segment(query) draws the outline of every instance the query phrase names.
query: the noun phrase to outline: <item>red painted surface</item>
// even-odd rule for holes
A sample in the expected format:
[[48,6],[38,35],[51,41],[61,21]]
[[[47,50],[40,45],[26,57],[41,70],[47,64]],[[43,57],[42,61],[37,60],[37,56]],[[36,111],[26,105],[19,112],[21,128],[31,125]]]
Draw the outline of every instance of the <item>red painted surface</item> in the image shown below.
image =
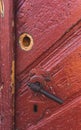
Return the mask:
[[11,75],[13,75],[14,67],[13,69],[14,63],[14,58],[13,45],[14,41],[13,36],[14,38],[13,31],[13,4],[11,0],[6,0],[2,2],[4,5],[4,7],[2,13],[1,12],[1,4],[0,7],[0,130],[11,130],[13,129],[14,110],[14,105],[13,107],[14,103],[13,101],[14,97],[14,86],[13,81],[14,77]]
[[[81,20],[80,22],[81,14],[81,0],[60,0],[56,1],[48,0],[43,1],[43,0],[38,1],[36,0],[23,1],[17,0],[16,5],[16,37],[17,41],[16,42],[16,114],[15,129],[22,130],[46,130],[44,129],[51,130],[81,130],[81,95],[81,41]],[[34,76],[38,79],[33,79],[38,81],[42,74],[44,78],[48,74],[50,78],[50,82],[45,81],[45,89],[50,92],[59,96],[64,100],[64,104],[60,105],[49,99],[43,95],[34,93],[27,85],[28,82],[31,78],[32,72],[34,72]],[[18,42],[20,34],[26,32],[32,36],[34,40],[34,44],[33,49],[27,52],[22,50],[19,45]],[[34,113],[34,107],[36,104],[38,107],[38,111]],[[40,80],[43,82],[43,79]],[[43,74],[44,71],[45,76]]]

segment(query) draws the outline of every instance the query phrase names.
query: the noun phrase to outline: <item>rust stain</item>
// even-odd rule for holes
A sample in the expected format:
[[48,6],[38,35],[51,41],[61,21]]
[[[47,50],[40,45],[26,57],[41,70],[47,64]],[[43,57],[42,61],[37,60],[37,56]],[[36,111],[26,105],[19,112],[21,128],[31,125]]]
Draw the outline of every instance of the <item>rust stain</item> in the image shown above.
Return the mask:
[[15,88],[14,90],[15,82],[15,61],[13,59],[12,64],[11,73],[12,71],[11,76],[11,81],[12,93],[13,95],[15,92]]
[[1,17],[4,17],[4,4],[3,0],[0,0],[0,9]]

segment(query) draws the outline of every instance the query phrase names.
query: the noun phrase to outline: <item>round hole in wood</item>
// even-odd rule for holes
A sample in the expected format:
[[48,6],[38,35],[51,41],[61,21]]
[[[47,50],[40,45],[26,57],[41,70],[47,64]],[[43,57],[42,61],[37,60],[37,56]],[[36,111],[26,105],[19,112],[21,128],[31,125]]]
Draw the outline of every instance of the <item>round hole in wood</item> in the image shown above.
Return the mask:
[[24,33],[22,34],[21,34],[19,38],[19,42],[21,49],[26,50],[24,51],[28,51],[32,49],[33,45],[33,40],[32,36],[28,35],[30,34]]

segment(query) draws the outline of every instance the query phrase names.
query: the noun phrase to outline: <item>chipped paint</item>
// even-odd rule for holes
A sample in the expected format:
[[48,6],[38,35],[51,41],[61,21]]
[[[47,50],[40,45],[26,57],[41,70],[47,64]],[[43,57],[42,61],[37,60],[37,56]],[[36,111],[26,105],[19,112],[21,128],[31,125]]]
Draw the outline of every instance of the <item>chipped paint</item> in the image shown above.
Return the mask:
[[1,17],[4,17],[4,4],[3,0],[0,0],[0,11]]
[[2,84],[0,87],[0,93],[4,87]]
[[[11,82],[12,94],[14,97],[15,89],[15,61],[13,59],[11,69]],[[13,128],[14,126],[14,121],[15,109],[13,108],[15,108],[14,104],[15,106],[15,101],[13,97],[13,104],[12,102],[13,106],[12,112],[13,114]]]
[[12,94],[14,94],[15,88],[14,90],[15,82],[15,61],[13,59],[12,63],[11,74],[11,84],[12,90]]

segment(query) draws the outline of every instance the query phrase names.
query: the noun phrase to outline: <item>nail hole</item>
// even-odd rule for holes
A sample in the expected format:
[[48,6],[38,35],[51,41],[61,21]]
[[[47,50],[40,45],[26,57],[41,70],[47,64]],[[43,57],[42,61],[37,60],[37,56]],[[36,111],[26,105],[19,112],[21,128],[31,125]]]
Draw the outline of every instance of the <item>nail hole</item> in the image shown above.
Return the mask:
[[35,113],[38,112],[38,106],[35,104],[33,108],[33,109]]
[[21,49],[26,50],[24,51],[28,51],[32,49],[33,45],[33,39],[29,34],[25,33],[24,33],[22,34],[21,34],[19,38],[19,42]]

